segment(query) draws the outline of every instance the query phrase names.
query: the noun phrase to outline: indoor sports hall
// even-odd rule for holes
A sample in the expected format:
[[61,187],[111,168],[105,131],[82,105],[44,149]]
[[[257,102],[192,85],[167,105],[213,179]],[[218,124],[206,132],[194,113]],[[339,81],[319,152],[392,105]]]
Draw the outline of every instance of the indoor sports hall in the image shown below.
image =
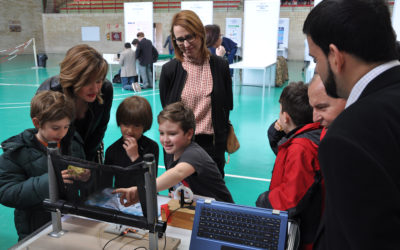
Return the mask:
[[[262,94],[262,86],[244,86],[238,82],[234,89],[234,109],[231,113],[231,121],[234,126],[236,134],[240,143],[240,149],[230,156],[230,161],[225,167],[225,181],[236,203],[245,205],[254,206],[257,196],[268,189],[275,156],[269,146],[267,132],[269,125],[276,120],[279,114],[279,97],[283,87],[272,88],[266,91],[264,98]],[[0,141],[4,141],[11,136],[15,135],[27,128],[33,127],[29,113],[30,100],[35,93],[40,83],[59,72],[59,63],[64,58],[64,54],[49,54],[46,68],[33,69],[35,65],[32,55],[19,55],[12,60],[0,64],[0,115],[2,122],[0,128]],[[0,205],[0,249],[5,249],[17,243],[17,236],[14,225],[13,214],[13,209]],[[116,108],[123,99],[134,94],[130,91],[122,90],[121,84],[114,84],[114,98],[112,106],[112,115],[105,135],[104,142],[106,148],[120,136],[120,131],[116,124],[115,117]],[[137,94],[149,100],[155,117],[162,110],[159,98],[159,91],[148,89]],[[289,62],[289,81],[300,81],[303,77],[301,72],[302,62]],[[159,143],[157,122],[153,119],[153,125],[146,135]],[[165,170],[163,166],[159,166],[159,175]],[[119,70],[115,66],[114,73]],[[161,157],[160,162],[164,162]]]
[[[118,105],[127,97],[137,95],[146,98],[152,106],[153,122],[151,129],[144,134],[158,143],[160,154],[158,175],[163,174],[165,170],[156,117],[162,109],[158,84],[162,65],[172,58],[164,44],[170,32],[170,25],[173,15],[180,11],[186,1],[159,0],[155,1],[131,0],[46,0],[42,1],[32,0],[24,1],[0,0],[0,33],[2,37],[0,44],[0,143],[28,128],[34,128],[30,116],[30,101],[43,81],[60,73],[60,64],[69,48],[78,44],[87,44],[100,52],[110,65],[106,78],[111,81],[121,68],[114,58],[124,49],[124,42],[131,42],[139,28],[132,23],[141,24],[150,30],[151,35],[146,34],[159,52],[159,57],[153,68],[154,88],[147,88],[139,92],[124,90],[119,83],[113,82],[114,93],[110,120],[103,140],[105,150],[122,135],[115,116]],[[247,0],[215,0],[206,8],[202,9],[201,19],[211,16],[210,23],[218,24],[221,28],[221,35],[239,39],[241,43],[231,69],[235,69],[232,77],[233,101],[233,109],[230,113],[230,119],[240,144],[239,150],[229,156],[226,152],[225,182],[236,204],[250,206],[254,206],[259,195],[268,190],[276,157],[270,147],[267,134],[269,126],[278,119],[280,109],[279,98],[283,89],[288,83],[302,81],[308,83],[313,73],[315,65],[310,58],[302,29],[304,21],[310,11],[320,0],[311,1]],[[14,223],[14,209],[0,204],[0,250],[8,249],[19,242]],[[126,15],[124,8],[126,3],[151,3],[150,14],[143,15],[144,19],[130,19],[134,14]],[[262,11],[272,12],[265,14],[245,14],[245,6],[249,2],[262,2],[266,7]],[[272,57],[273,61],[266,63],[262,59]],[[388,1],[391,12],[395,1]],[[270,39],[270,28],[274,38]],[[248,64],[241,64],[245,58]],[[186,5],[188,9],[197,7]],[[260,22],[269,24],[260,26]],[[164,190],[161,194],[168,195]],[[283,72],[288,73],[286,78]]]

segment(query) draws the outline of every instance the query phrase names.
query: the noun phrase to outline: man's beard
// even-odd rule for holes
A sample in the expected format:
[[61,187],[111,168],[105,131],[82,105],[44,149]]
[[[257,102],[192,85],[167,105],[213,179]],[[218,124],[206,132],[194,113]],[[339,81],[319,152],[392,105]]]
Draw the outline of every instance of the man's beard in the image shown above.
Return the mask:
[[333,70],[332,72],[331,67],[328,61],[328,75],[327,79],[322,83],[325,85],[326,91],[328,95],[329,96],[335,98],[339,98],[338,94],[337,93],[337,88],[336,83],[334,77]]

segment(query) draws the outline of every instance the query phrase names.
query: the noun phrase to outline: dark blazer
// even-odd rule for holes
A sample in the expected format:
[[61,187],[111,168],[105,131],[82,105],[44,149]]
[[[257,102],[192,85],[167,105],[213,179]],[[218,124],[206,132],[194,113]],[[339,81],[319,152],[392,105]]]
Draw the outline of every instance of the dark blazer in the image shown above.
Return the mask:
[[[210,65],[213,82],[213,89],[211,94],[212,122],[214,130],[216,142],[225,143],[228,130],[229,111],[233,109],[232,81],[230,75],[228,62],[220,57],[211,54],[210,59]],[[159,83],[160,89],[160,96],[162,107],[181,100],[181,96],[186,80],[187,73],[183,68],[181,62],[176,59],[174,59],[163,65]]]
[[400,72],[400,65],[386,71],[370,82],[357,101],[342,112],[331,125],[319,148],[319,159],[326,186],[326,199],[324,216],[315,247],[317,249],[400,249],[399,237],[400,227]]
[[140,65],[145,66],[154,62],[157,61],[158,57],[158,53],[155,47],[153,46],[151,41],[145,38],[143,38],[138,44],[136,51],[136,57],[139,61]]

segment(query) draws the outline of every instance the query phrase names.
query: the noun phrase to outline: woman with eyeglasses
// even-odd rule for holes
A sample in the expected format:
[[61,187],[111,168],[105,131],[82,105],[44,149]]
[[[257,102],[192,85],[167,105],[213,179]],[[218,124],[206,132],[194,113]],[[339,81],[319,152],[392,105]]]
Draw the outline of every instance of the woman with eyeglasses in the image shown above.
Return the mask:
[[159,83],[161,103],[163,107],[174,102],[181,101],[194,112],[196,123],[195,136],[194,140],[206,151],[217,164],[222,176],[224,176],[225,154],[226,144],[228,129],[229,113],[233,108],[232,83],[228,62],[221,57],[211,54],[207,48],[206,43],[206,36],[204,27],[200,19],[193,11],[187,10],[183,10],[174,15],[171,26],[171,36],[175,52],[175,58],[169,62],[163,65]]
[[223,57],[227,53],[223,45],[222,47],[222,35],[220,31],[220,27],[219,26],[215,24],[210,24],[212,25],[207,25],[205,26],[206,38],[206,45],[211,53],[215,55]]

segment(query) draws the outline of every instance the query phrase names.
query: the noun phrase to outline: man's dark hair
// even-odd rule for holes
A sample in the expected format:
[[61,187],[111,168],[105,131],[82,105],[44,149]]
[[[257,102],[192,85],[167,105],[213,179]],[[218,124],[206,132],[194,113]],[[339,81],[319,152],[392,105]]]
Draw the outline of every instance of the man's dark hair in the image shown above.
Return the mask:
[[144,37],[144,33],[142,32],[138,32],[137,34],[137,38]]
[[133,38],[132,44],[135,45],[139,43],[139,40],[135,38],[134,40]]
[[308,92],[308,85],[306,85],[302,82],[293,82],[286,86],[283,90],[280,97],[279,102],[282,107],[282,112],[287,112],[296,126],[304,125],[313,122],[312,116],[313,112],[312,108],[309,103]]
[[125,43],[124,46],[126,48],[131,48],[131,44],[129,43]]
[[311,10],[304,23],[303,32],[308,36],[310,36],[315,44],[320,47],[326,56],[329,54],[329,45],[333,44],[340,50],[348,53],[368,63],[379,62],[385,62],[396,59],[396,50],[395,45],[396,39],[395,33],[392,27],[389,10],[386,1],[382,0],[324,0]]

